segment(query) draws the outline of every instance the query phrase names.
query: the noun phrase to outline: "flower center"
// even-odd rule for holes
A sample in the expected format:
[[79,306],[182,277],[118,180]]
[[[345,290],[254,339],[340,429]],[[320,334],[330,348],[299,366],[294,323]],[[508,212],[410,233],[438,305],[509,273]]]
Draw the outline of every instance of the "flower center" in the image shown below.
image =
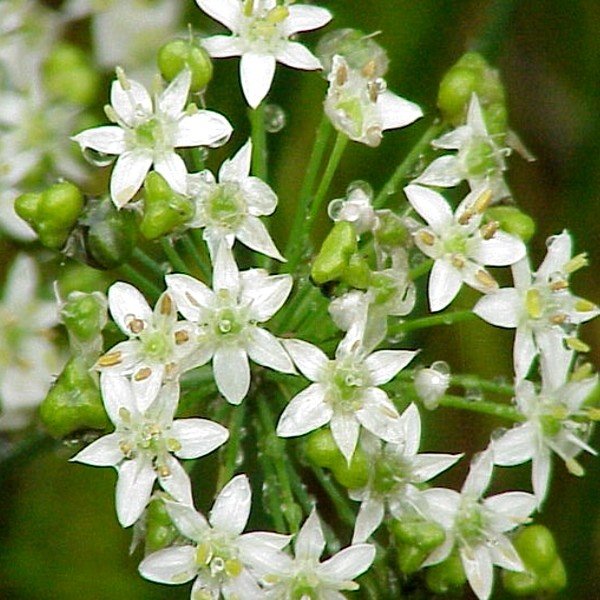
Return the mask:
[[243,36],[255,49],[272,50],[275,45],[284,38],[280,30],[280,25],[289,17],[289,11],[287,7],[279,5],[267,11],[263,10],[258,12],[258,14],[253,14],[255,0],[246,0],[244,4],[244,14],[247,18],[245,31]]
[[499,170],[499,167],[495,151],[493,146],[487,139],[475,139],[467,145],[463,158],[463,164],[469,176],[474,177],[480,177]]
[[168,337],[161,330],[145,330],[140,333],[140,339],[145,356],[156,362],[164,362],[168,359],[172,352],[172,345]]
[[228,307],[220,310],[217,314],[215,322],[215,331],[218,336],[223,337],[235,336],[241,333],[244,328],[245,324],[238,313],[234,308]]
[[234,183],[225,183],[223,184],[218,184],[213,192],[208,199],[207,206],[207,216],[213,225],[230,230],[235,230],[241,223],[247,211],[247,205],[241,193],[238,185]]
[[163,145],[164,139],[164,133],[160,122],[156,118],[152,118],[147,121],[139,125],[135,129],[135,143],[137,147],[154,148],[160,145]]
[[457,517],[456,526],[458,534],[461,538],[467,542],[472,541],[474,542],[482,539],[484,530],[484,517],[481,506],[475,498],[465,497],[462,501]]
[[353,412],[360,408],[362,404],[359,398],[359,394],[362,389],[368,385],[368,377],[366,371],[362,365],[346,362],[339,364],[334,361],[333,370],[331,377],[331,386],[333,389],[334,402],[337,408],[346,411]]
[[396,487],[409,480],[410,472],[407,464],[402,460],[397,458],[393,459],[389,457],[385,457],[378,460],[375,465],[374,474],[372,484],[373,491],[382,496],[386,496],[392,492]]
[[214,537],[212,539],[202,542],[197,546],[195,558],[197,566],[201,569],[205,569],[209,571],[211,578],[215,578],[221,580],[225,578],[234,578],[239,576],[243,570],[243,565],[237,556],[235,550],[226,540]]

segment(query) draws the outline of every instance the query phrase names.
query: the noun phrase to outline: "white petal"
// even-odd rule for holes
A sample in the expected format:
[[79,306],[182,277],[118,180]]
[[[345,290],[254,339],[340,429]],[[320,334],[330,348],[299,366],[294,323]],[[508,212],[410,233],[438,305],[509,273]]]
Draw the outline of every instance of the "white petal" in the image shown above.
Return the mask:
[[536,508],[537,504],[535,495],[523,492],[507,492],[487,498],[483,501],[483,505],[494,514],[490,517],[494,531],[504,532],[511,531],[517,527],[528,522],[529,517]]
[[463,177],[460,172],[460,166],[456,156],[447,155],[439,158],[433,161],[414,182],[419,184],[426,185],[444,187],[454,187],[462,181]]
[[314,507],[296,537],[294,547],[296,559],[300,561],[307,560],[311,562],[318,560],[322,553],[325,547],[325,541],[319,517]]
[[402,443],[404,432],[398,411],[389,399],[384,391],[378,388],[372,387],[364,390],[361,395],[363,406],[355,412],[355,416],[361,425],[379,438],[391,443]]
[[467,113],[467,124],[477,136],[485,137],[489,136],[486,127],[483,114],[477,94],[473,93],[469,105]]
[[551,459],[550,452],[546,447],[542,447],[533,457],[532,470],[532,484],[534,493],[538,502],[538,506],[542,504],[547,494],[550,481],[551,467]]
[[237,0],[196,0],[199,7],[211,17],[224,25],[232,31],[237,31],[238,25],[242,17],[241,8],[241,3]]
[[428,287],[428,293],[431,311],[436,312],[444,309],[452,302],[460,290],[462,283],[462,277],[460,272],[446,260],[441,259],[435,261],[430,275]]
[[245,245],[249,248],[255,251],[285,263],[285,260],[275,245],[267,229],[260,219],[256,217],[248,215],[239,227],[236,233],[236,237]]
[[493,544],[490,549],[493,563],[499,566],[503,569],[514,571],[521,571],[526,570],[519,555],[507,537],[503,535],[499,535],[493,540]]
[[248,104],[254,109],[259,105],[269,92],[273,79],[275,71],[276,60],[273,56],[264,54],[256,54],[251,52],[243,54],[240,63],[240,73],[242,88]]
[[455,150],[460,149],[463,145],[469,141],[472,136],[471,128],[467,126],[460,126],[445,134],[432,142],[432,147],[440,149],[450,149]]
[[[227,578],[222,582],[221,590],[223,598],[234,599],[264,600],[265,596],[264,590],[260,587],[253,574],[248,569],[244,569],[237,577],[231,578]],[[219,597],[214,595],[213,591],[213,597]]]
[[192,418],[190,419],[179,419],[173,422],[171,429],[172,436],[181,444],[181,449],[174,453],[181,459],[191,459],[206,455],[225,443],[229,437],[229,433],[227,429],[219,424],[205,419]]
[[355,544],[344,549],[323,563],[318,568],[319,574],[330,580],[341,582],[351,581],[367,570],[371,565],[375,557],[375,547],[370,544]]
[[179,462],[172,455],[167,455],[165,465],[167,467],[169,474],[165,476],[159,475],[158,477],[160,486],[167,492],[177,501],[190,506],[193,502],[190,478]]
[[169,290],[175,299],[179,312],[187,319],[194,322],[203,321],[207,313],[209,313],[215,308],[215,297],[213,291],[202,282],[187,275],[181,274],[174,274],[165,276],[165,280]]
[[251,169],[252,149],[252,142],[250,138],[239,151],[230,159],[224,161],[219,171],[219,182],[240,182],[249,177]]
[[242,277],[243,282],[241,296],[243,301],[249,303],[252,318],[259,322],[263,322],[271,318],[283,305],[287,299],[291,291],[293,284],[293,278],[289,275],[278,275],[258,278],[253,281],[251,272],[256,270],[251,270],[243,272]]
[[220,244],[214,263],[213,278],[213,290],[218,294],[220,290],[227,290],[233,298],[237,298],[240,288],[240,274],[231,249],[225,244]]
[[418,105],[396,95],[387,89],[378,96],[376,105],[380,113],[382,122],[382,129],[385,130],[403,127],[422,117],[423,113],[421,109]]
[[531,459],[535,451],[536,441],[536,436],[534,427],[532,423],[524,423],[518,425],[507,431],[500,438],[492,440],[492,446],[495,464],[503,466],[514,466],[526,462]]
[[538,353],[531,330],[527,327],[518,327],[516,331],[513,354],[513,359],[516,378],[517,382],[523,380],[527,375],[535,357]]
[[153,160],[152,154],[150,150],[142,149],[138,149],[122,153],[117,160],[111,175],[110,187],[111,197],[116,206],[120,208],[129,202],[140,188],[152,164]]
[[461,495],[457,492],[453,490],[441,488],[431,488],[423,491],[421,497],[425,500],[428,507],[426,511],[428,518],[440,524],[447,531],[452,528],[456,515],[460,505]]
[[133,413],[137,412],[129,378],[108,373],[102,373],[100,377],[100,388],[104,406],[111,421],[118,426],[121,422],[120,409],[125,408],[128,412]]
[[435,477],[452,466],[462,458],[463,454],[420,454],[414,457],[412,464],[412,473],[415,483],[423,483]]
[[150,498],[156,475],[151,462],[142,457],[132,460],[125,460],[118,468],[118,479],[116,489],[116,509],[119,522],[124,528],[134,524],[142,514]]
[[133,286],[124,282],[116,282],[108,289],[108,302],[110,311],[113,318],[121,330],[127,335],[132,336],[132,331],[127,327],[132,319],[138,319],[143,321],[147,324],[152,315],[152,310],[143,295]]
[[245,351],[237,346],[230,344],[219,347],[216,351],[213,357],[213,368],[215,380],[220,393],[231,403],[236,405],[240,404],[248,392],[250,385],[250,372],[247,355]]
[[164,91],[160,95],[158,99],[158,108],[163,114],[168,116],[173,119],[177,119],[183,111],[187,103],[191,82],[191,73],[189,69],[185,68],[175,77]]
[[247,330],[246,349],[251,360],[259,364],[284,373],[296,373],[292,361],[279,340],[269,332],[263,329],[256,327],[252,327]]
[[185,163],[181,157],[174,152],[165,152],[156,157],[154,161],[154,170],[163,177],[174,191],[181,194],[185,193],[187,186],[187,171]]
[[493,460],[493,450],[489,448],[473,457],[468,475],[463,485],[461,492],[467,494],[480,498],[488,487],[491,480],[494,465]]
[[153,553],[145,558],[139,565],[139,571],[142,576],[148,580],[166,584],[178,584],[185,583],[197,576],[197,567],[195,559],[196,549],[194,546],[179,546],[164,549]]
[[289,544],[292,536],[285,535],[268,532],[252,532],[240,536],[236,541],[236,545],[240,553],[240,558],[243,563],[251,567],[256,574],[261,577],[268,574],[286,572],[291,568],[291,561],[290,557],[280,552],[283,548]]
[[210,524],[216,529],[236,536],[242,533],[245,527],[249,517],[251,504],[251,491],[248,479],[245,475],[238,475],[226,484],[217,497],[214,504],[209,517]]
[[329,361],[326,355],[317,346],[301,340],[293,339],[286,339],[281,341],[296,365],[304,376],[312,381],[319,381],[324,375],[323,371]]
[[517,237],[502,231],[497,231],[491,239],[487,240],[481,240],[473,256],[476,261],[483,265],[496,266],[507,266],[519,261],[526,255],[526,248],[522,240]]
[[479,299],[473,310],[475,314],[487,322],[498,327],[513,328],[518,326],[523,308],[519,293],[515,288],[503,288],[486,295]]
[[328,10],[319,7],[299,4],[301,5],[288,5],[289,16],[283,21],[282,31],[283,35],[290,36],[298,32],[309,31],[320,28],[327,24],[332,19],[332,15]]
[[216,112],[205,110],[201,110],[191,115],[186,115],[178,120],[176,130],[173,136],[172,143],[174,147],[191,147],[200,146],[219,147],[226,143],[229,139],[233,130],[231,125],[225,117]]
[[403,430],[402,443],[402,454],[406,457],[414,457],[417,453],[419,448],[421,436],[421,421],[419,411],[415,404],[411,403],[402,414],[400,418],[400,424]]
[[305,70],[315,70],[323,68],[321,63],[317,57],[312,54],[305,46],[296,42],[285,42],[277,52],[275,56],[276,60],[290,67]]
[[330,421],[332,416],[332,410],[330,406],[325,403],[325,387],[320,384],[313,384],[295,396],[286,407],[279,420],[277,427],[277,435],[281,437],[289,437],[301,435],[317,429]]
[[491,594],[493,582],[493,566],[489,550],[483,544],[471,549],[461,549],[460,553],[462,562],[467,578],[472,589],[480,600],[487,600]]
[[201,40],[202,44],[212,58],[226,58],[241,55],[243,51],[240,42],[240,38],[234,36],[216,35]]
[[199,541],[209,528],[208,523],[202,514],[198,513],[192,506],[176,502],[165,501],[164,505],[173,523],[180,533],[192,540]]
[[271,215],[275,210],[278,200],[277,196],[273,190],[265,183],[260,179],[256,177],[247,177],[241,184],[241,189],[248,206],[248,213],[253,216]]
[[120,154],[126,152],[125,132],[122,128],[115,126],[103,126],[86,130],[71,138],[83,148],[90,148],[102,153],[111,154]]
[[562,233],[549,239],[549,244],[546,256],[536,273],[536,280],[548,281],[551,275],[557,272],[563,272],[565,264],[570,260],[572,252],[572,243],[571,238],[567,231],[563,231]]
[[128,79],[128,85],[126,91],[121,85],[119,78],[112,82],[111,91],[111,104],[114,109],[121,120],[131,127],[139,124],[140,120],[149,117],[153,112],[152,100],[145,87],[134,80]]
[[563,339],[565,334],[561,328],[548,328],[536,332],[535,337],[540,353],[540,357],[542,380],[542,387],[545,392],[557,390],[565,384],[568,378],[571,364],[573,360],[574,352],[564,345]]
[[374,497],[368,497],[361,505],[359,512],[357,516],[352,539],[352,544],[365,542],[379,526],[383,520],[384,514],[384,504],[382,500]]
[[401,370],[411,362],[417,352],[413,351],[393,350],[382,350],[369,355],[364,362],[365,365],[369,370],[372,385],[377,386],[391,381],[397,374]]
[[529,288],[532,282],[532,277],[528,258],[526,257],[511,266],[511,269],[515,288],[521,290]]
[[439,234],[445,231],[453,221],[453,215],[450,207],[446,200],[438,193],[425,187],[414,185],[404,187],[404,191],[410,203],[416,211],[428,224],[435,233]]
[[330,425],[332,435],[338,447],[348,463],[350,463],[358,441],[360,425],[356,418],[353,414],[339,413],[334,413],[331,418]]
[[82,450],[69,460],[74,462],[78,462],[94,466],[116,466],[124,457],[119,445],[120,437],[117,433],[111,433],[100,438]]

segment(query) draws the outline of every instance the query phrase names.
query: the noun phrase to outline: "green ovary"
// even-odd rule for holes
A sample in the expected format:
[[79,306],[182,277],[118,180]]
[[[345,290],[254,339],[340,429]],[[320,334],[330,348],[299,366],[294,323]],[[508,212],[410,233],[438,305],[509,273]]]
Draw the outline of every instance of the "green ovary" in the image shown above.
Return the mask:
[[145,335],[141,335],[140,338],[142,342],[144,353],[147,357],[151,358],[159,362],[163,362],[170,356],[172,348],[164,333],[160,331],[150,331]]
[[244,327],[244,323],[240,322],[237,314],[232,308],[227,308],[220,311],[215,322],[215,330],[217,335],[224,336],[237,335],[241,333]]
[[481,538],[484,528],[484,518],[480,506],[475,500],[465,499],[461,507],[457,519],[457,529],[461,537],[468,541],[475,541]]
[[477,141],[473,141],[467,148],[464,158],[464,164],[469,176],[474,177],[482,176],[494,171],[498,170],[498,166],[493,148],[489,142],[482,140]]
[[135,128],[135,140],[136,146],[148,148],[155,148],[164,144],[164,136],[161,125],[156,119],[151,119]]
[[376,462],[374,476],[372,484],[373,490],[380,495],[385,496],[392,492],[401,482],[407,479],[407,473],[405,467],[400,460],[381,459]]
[[234,230],[239,226],[245,215],[247,207],[237,184],[229,183],[219,184],[208,200],[207,205],[207,215],[209,220],[213,223],[223,228]]

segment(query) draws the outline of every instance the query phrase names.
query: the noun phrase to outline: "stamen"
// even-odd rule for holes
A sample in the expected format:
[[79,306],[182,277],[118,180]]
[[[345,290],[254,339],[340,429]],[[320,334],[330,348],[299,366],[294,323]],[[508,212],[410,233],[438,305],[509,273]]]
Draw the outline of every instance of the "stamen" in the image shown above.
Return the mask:
[[566,339],[566,343],[568,347],[578,352],[586,353],[590,351],[590,346],[575,337],[571,337]]
[[567,262],[564,267],[564,271],[568,274],[572,274],[578,270],[589,265],[588,257],[587,253],[580,253]]
[[452,254],[451,262],[454,267],[458,269],[462,269],[465,265],[465,261],[463,257],[461,255],[455,254],[453,256]]
[[175,332],[175,343],[178,345],[184,344],[184,343],[188,342],[190,338],[188,332],[187,332],[183,330],[178,330],[180,331]]
[[560,325],[564,324],[567,320],[567,315],[563,313],[563,314],[558,313],[550,317],[550,322],[555,325]]
[[119,350],[115,352],[111,352],[104,355],[99,358],[96,364],[101,367],[108,367],[117,365],[122,362],[122,354]]
[[585,470],[577,460],[572,458],[565,461],[565,465],[570,473],[578,477],[582,477],[585,473]]
[[173,308],[173,302],[171,296],[166,294],[162,297],[160,309],[160,313],[164,315],[171,315]]
[[475,201],[473,208],[477,213],[482,214],[488,207],[491,202],[492,198],[492,191],[489,189],[487,189],[481,193],[479,197]]
[[580,365],[575,369],[571,375],[570,380],[574,382],[579,382],[587,379],[592,376],[593,372],[593,367],[591,363],[587,362]]
[[579,312],[590,312],[598,309],[597,305],[585,299],[578,299],[575,304],[575,309]]
[[553,281],[550,285],[550,289],[555,292],[561,291],[568,288],[569,286],[568,282],[564,280],[560,280]]
[[376,64],[374,60],[370,60],[363,66],[362,71],[363,76],[367,78],[367,79],[371,79],[374,77],[376,70]]
[[498,283],[496,281],[488,272],[483,270],[480,270],[476,272],[475,276],[478,281],[487,288],[494,289],[498,287]]
[[373,81],[369,81],[367,85],[368,95],[369,93],[369,98],[373,103],[377,102],[379,91],[378,86]]
[[136,381],[142,381],[148,379],[152,374],[152,370],[148,367],[142,367],[134,374],[133,379]]
[[480,230],[481,235],[483,239],[488,240],[494,237],[499,228],[499,221],[491,221],[483,226]]
[[348,70],[346,66],[347,65],[341,64],[338,68],[336,72],[336,84],[339,86],[343,86],[348,80]]
[[470,209],[466,209],[459,217],[457,222],[461,225],[466,225],[474,215],[474,212]]
[[197,301],[190,293],[186,291],[185,294],[186,298],[190,303],[191,304],[197,307],[200,307],[200,305]]
[[526,308],[528,313],[531,318],[535,319],[539,319],[542,315],[543,310],[542,305],[542,301],[540,293],[538,289],[532,288],[527,291],[525,301]]
[[123,90],[127,92],[131,90],[131,85],[125,74],[124,70],[121,67],[117,66],[116,69],[116,75],[119,82]]
[[137,318],[133,318],[128,324],[128,328],[133,332],[131,333],[138,334],[144,329],[145,325],[143,320]]
[[435,244],[436,238],[433,234],[425,230],[423,230],[418,233],[420,239],[425,245],[432,246]]

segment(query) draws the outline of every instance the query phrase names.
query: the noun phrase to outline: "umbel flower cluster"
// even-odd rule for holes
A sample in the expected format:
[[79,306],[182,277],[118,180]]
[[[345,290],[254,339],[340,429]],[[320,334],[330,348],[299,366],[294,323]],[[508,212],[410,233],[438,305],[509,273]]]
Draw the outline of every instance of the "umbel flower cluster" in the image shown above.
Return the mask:
[[[35,2],[6,0],[0,9],[0,61],[10,75],[0,100],[12,110],[0,122],[0,198],[3,229],[117,276],[82,290],[56,283],[58,307],[36,300],[37,271],[33,259],[20,255],[11,270],[0,310],[0,427],[24,428],[38,403],[42,423],[52,436],[79,440],[72,462],[117,470],[115,505],[118,524],[133,531],[133,551],[141,552],[139,574],[148,580],[174,586],[191,584],[191,600],[341,600],[357,589],[363,598],[403,597],[403,589],[420,585],[431,594],[452,593],[467,584],[481,600],[492,596],[495,565],[503,571],[504,588],[511,594],[551,594],[565,587],[565,570],[549,530],[532,522],[548,495],[555,454],[575,476],[584,474],[582,453],[597,454],[587,441],[599,413],[594,403],[599,380],[584,355],[590,349],[578,336],[579,325],[599,315],[599,307],[571,292],[570,276],[588,263],[585,254],[573,254],[573,238],[564,230],[548,240],[546,258],[532,270],[527,247],[534,222],[518,208],[504,177],[516,137],[507,127],[502,81],[481,55],[468,52],[444,78],[430,128],[377,196],[366,182],[351,183],[344,198],[331,199],[328,191],[349,140],[375,148],[386,134],[424,117],[420,107],[386,89],[387,55],[373,37],[352,29],[328,30],[314,52],[298,41],[298,34],[326,27],[333,17],[325,7],[277,0],[196,0],[198,8],[228,31],[199,38],[192,30],[155,48],[160,74],[151,82],[143,58],[129,61],[134,33],[122,22],[130,1],[102,7],[76,0],[38,20]],[[268,220],[280,201],[268,178],[268,131],[275,109],[266,102],[279,63],[302,71],[321,71],[327,84],[319,127],[285,248]],[[424,365],[406,332],[469,319],[514,330],[513,385],[486,382],[496,398],[475,403],[447,390],[458,385],[445,362]],[[509,423],[476,454],[421,452],[421,413],[446,405],[493,414]],[[238,57],[241,97],[249,107],[251,136],[237,145],[229,140],[238,126],[205,102],[213,70],[211,59]],[[97,67],[119,61],[105,113],[110,124],[82,125],[98,91]],[[497,466],[530,465],[531,489],[487,494]],[[79,19],[92,20],[96,63],[56,37]],[[175,3],[164,0],[148,4],[149,33],[179,21]],[[432,481],[458,463],[471,461],[461,490],[439,487]],[[320,247],[312,246],[312,227],[327,200],[331,227]],[[94,175],[79,158],[78,150],[110,179],[101,194],[84,193]],[[69,337],[68,359],[47,338],[60,316]],[[37,138],[26,126],[36,110],[47,127],[62,129]],[[20,51],[28,56],[29,86],[20,78],[12,57]],[[32,184],[40,167],[53,175],[41,185]],[[215,476],[199,478],[195,464],[206,464]],[[472,74],[461,88],[453,78],[458,70]],[[246,531],[251,514],[267,529]],[[207,499],[214,499],[207,516],[195,509]],[[14,395],[15,380],[23,381],[21,394]],[[212,148],[225,158],[216,166]]]

